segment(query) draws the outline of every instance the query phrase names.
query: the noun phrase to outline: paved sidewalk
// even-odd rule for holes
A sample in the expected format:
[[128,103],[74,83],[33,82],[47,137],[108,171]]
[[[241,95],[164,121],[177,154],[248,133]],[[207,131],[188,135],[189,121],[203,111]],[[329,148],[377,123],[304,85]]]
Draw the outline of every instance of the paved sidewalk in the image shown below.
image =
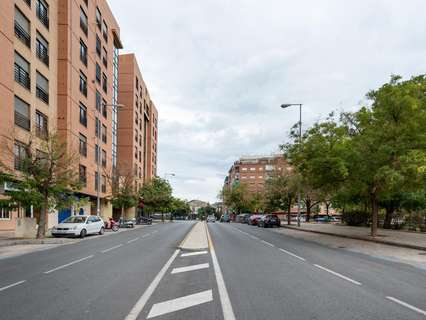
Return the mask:
[[206,229],[207,227],[205,222],[197,222],[188,234],[179,247],[184,250],[199,250],[208,248],[207,232]]
[[370,228],[366,227],[354,227],[337,224],[306,223],[305,223],[302,223],[301,227],[299,228],[295,225],[288,226],[283,224],[283,227],[295,230],[329,235],[347,238],[362,240],[385,244],[426,251],[426,233],[418,233],[402,231],[382,229],[378,229],[378,236],[374,238],[370,236]]

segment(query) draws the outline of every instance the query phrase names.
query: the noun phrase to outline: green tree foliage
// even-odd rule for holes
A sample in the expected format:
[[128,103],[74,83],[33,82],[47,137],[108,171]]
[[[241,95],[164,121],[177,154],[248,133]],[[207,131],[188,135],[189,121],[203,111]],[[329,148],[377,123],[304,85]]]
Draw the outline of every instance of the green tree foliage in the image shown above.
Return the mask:
[[214,216],[216,212],[216,209],[212,206],[209,203],[207,206],[200,208],[197,211],[198,218],[201,220],[204,220],[208,217],[206,216],[212,215]]
[[155,176],[152,180],[144,184],[140,191],[140,196],[143,200],[144,204],[144,210],[148,213],[156,213],[160,212],[162,215],[170,209],[173,200],[172,195],[172,189],[168,181],[164,179]]
[[66,144],[55,134],[48,134],[44,140],[37,144],[32,140],[25,147],[25,158],[18,162],[20,171],[15,172],[10,170],[3,164],[1,165],[0,182],[13,181],[15,189],[7,193],[9,198],[2,201],[2,205],[6,205],[10,207],[15,207],[20,206],[25,207],[31,206],[41,213],[36,216],[38,225],[37,238],[41,238],[45,237],[47,216],[49,210],[54,209],[58,210],[70,206],[75,200],[73,193],[79,190],[82,186],[79,180],[78,167],[79,162],[77,156],[68,153]]
[[237,184],[231,187],[225,187],[222,192],[221,198],[223,199],[224,204],[234,212],[239,214],[245,212],[253,212],[253,206],[257,204],[258,199],[253,199],[253,196],[249,193],[246,184]]
[[174,217],[178,217],[187,216],[191,211],[191,209],[187,201],[182,199],[176,198],[173,197],[172,202],[171,200],[170,211]]
[[131,171],[121,171],[117,169],[112,179],[108,179],[112,182],[112,199],[111,197],[113,207],[121,209],[121,218],[124,218],[124,213],[125,209],[131,208],[136,206],[138,202],[138,195],[135,191],[134,184],[134,178]]

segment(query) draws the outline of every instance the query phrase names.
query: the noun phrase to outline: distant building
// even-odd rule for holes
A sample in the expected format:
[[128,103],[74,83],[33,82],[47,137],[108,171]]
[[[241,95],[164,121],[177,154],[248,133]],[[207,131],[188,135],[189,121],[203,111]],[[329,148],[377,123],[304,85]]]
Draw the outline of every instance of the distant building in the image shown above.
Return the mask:
[[188,202],[189,206],[190,206],[191,212],[194,215],[196,215],[198,211],[198,209],[206,207],[210,203],[199,200],[192,200]]

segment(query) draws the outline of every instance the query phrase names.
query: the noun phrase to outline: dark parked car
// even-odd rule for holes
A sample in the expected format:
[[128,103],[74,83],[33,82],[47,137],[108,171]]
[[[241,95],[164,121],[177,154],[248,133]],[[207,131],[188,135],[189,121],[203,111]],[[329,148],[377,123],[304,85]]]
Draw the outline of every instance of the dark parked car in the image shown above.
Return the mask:
[[223,214],[220,218],[220,222],[228,222],[229,224],[230,220],[230,216],[227,214]]
[[151,225],[152,223],[152,218],[141,216],[137,218],[136,224],[146,224]]
[[120,228],[134,228],[134,227],[136,223],[136,219],[119,219],[118,223]]
[[261,216],[261,217],[258,221],[257,225],[260,227],[265,227],[263,228],[271,227],[275,227],[273,226],[279,227],[281,226],[281,222],[277,215],[269,214],[267,215]]
[[258,221],[261,217],[262,216],[258,214],[254,214],[252,215],[251,215],[249,219],[249,223],[247,224],[253,225],[257,225]]

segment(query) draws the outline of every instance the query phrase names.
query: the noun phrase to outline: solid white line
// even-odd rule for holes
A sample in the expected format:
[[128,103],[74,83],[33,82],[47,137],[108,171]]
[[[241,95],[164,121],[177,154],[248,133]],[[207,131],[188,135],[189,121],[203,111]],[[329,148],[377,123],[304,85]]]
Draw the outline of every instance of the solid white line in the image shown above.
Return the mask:
[[321,269],[334,275],[350,282],[357,285],[362,285],[361,283],[343,275],[339,273],[333,271],[322,266],[315,264],[313,265]]
[[136,320],[146,304],[149,299],[155,290],[161,280],[164,276],[168,269],[175,259],[179,253],[181,249],[177,249],[162,268],[142,295],[136,303],[130,312],[126,317],[125,320]]
[[261,242],[269,246],[274,247],[275,247],[275,245],[269,242],[262,240],[261,241]]
[[138,236],[137,238],[135,238],[131,240],[127,241],[127,243],[131,243],[140,239],[139,238]]
[[386,298],[405,307],[410,309],[416,312],[426,316],[426,311],[411,305],[407,303],[393,297],[389,296],[386,297]]
[[119,244],[119,245],[114,246],[110,248],[106,249],[102,251],[101,252],[101,253],[105,253],[120,247],[124,245],[123,244]]
[[198,305],[209,302],[213,300],[212,290],[207,290],[201,292],[170,300],[159,303],[153,305],[147,317],[147,319],[166,314]]
[[153,233],[153,234],[158,232],[158,230],[155,230],[151,232]]
[[71,262],[67,264],[65,264],[50,270],[44,272],[45,274],[49,274],[50,273],[61,269],[66,267],[91,258],[94,256],[92,255],[85,257]]
[[175,274],[180,273],[197,270],[209,268],[209,263],[202,263],[204,264],[200,264],[183,267],[175,268],[172,270],[171,274]]
[[260,239],[258,237],[251,235],[250,236],[251,238],[256,240]]
[[150,233],[146,234],[141,237],[144,238],[150,235]]
[[3,291],[9,288],[16,286],[25,282],[26,282],[26,280],[22,280],[22,281],[17,282],[0,288],[0,291]]
[[198,252],[194,252],[184,253],[179,256],[183,257],[193,256],[206,254],[209,252],[207,251],[196,251]]
[[279,249],[279,250],[287,254],[303,261],[307,261],[304,258],[297,255],[284,249],[280,248]]
[[208,228],[206,228],[207,234],[209,241],[210,247],[210,252],[212,259],[216,280],[222,308],[224,320],[236,320],[233,310],[223,277],[219,263],[215,253],[215,251],[210,234]]

